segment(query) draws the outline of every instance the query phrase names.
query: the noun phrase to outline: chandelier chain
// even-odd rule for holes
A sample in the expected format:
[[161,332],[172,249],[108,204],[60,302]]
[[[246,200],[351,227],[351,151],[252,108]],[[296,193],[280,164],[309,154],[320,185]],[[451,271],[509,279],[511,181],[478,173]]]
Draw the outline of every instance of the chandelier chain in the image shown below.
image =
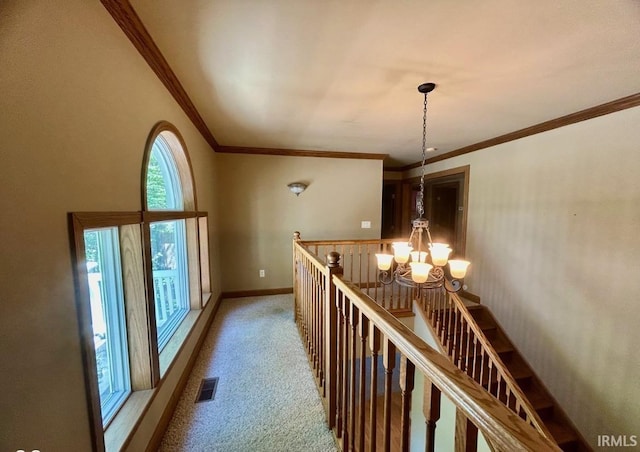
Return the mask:
[[427,106],[427,94],[425,91],[424,96],[423,121],[422,148],[421,176],[420,183],[420,194],[419,199],[417,205],[419,217],[423,219],[424,213],[424,180],[425,176],[426,156],[426,128]]

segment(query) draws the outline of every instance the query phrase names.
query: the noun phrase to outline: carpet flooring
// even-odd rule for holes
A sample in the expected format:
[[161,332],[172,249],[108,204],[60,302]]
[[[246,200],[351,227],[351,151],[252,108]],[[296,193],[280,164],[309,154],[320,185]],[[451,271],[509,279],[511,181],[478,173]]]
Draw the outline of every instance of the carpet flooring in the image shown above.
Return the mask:
[[[237,451],[320,452],[337,451],[333,437],[324,420],[324,411],[293,317],[293,295],[277,295],[223,300],[206,338],[191,375],[165,434],[159,450],[163,452]],[[195,403],[202,378],[219,377],[215,399],[207,402]]]

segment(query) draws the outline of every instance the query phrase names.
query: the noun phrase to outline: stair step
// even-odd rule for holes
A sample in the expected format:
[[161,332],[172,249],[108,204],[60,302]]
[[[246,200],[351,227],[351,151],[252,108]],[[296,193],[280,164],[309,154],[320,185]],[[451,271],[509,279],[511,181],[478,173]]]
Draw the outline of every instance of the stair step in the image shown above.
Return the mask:
[[563,450],[573,450],[573,448],[577,446],[578,437],[572,429],[556,420],[552,419],[552,420],[545,421],[545,425],[553,437],[554,439]]
[[529,368],[519,357],[519,355],[515,355],[517,356],[506,365],[509,371],[516,381],[521,387],[524,390],[529,380],[532,378],[533,374]]
[[531,404],[538,414],[543,420],[548,419],[553,415],[554,403],[552,399],[544,391],[539,388],[530,388],[524,391],[525,395]]

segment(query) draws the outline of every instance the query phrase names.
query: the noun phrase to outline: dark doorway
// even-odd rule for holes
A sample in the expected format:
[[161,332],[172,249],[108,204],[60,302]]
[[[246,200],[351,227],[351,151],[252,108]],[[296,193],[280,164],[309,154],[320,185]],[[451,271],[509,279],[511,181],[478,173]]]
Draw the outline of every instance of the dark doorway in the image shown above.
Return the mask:
[[392,238],[401,235],[399,221],[401,210],[401,192],[400,194],[401,185],[400,181],[384,181],[383,185],[382,204],[382,213],[381,236],[383,238]]
[[[466,237],[466,217],[469,167],[468,166],[427,175],[424,182],[424,204],[425,216],[430,224],[430,231],[433,242],[448,243],[453,250],[452,257],[464,257]],[[383,185],[382,220],[382,238],[408,238],[411,231],[412,222],[417,216],[416,201],[420,192],[418,177],[401,181],[386,181]]]
[[432,240],[436,242],[448,243],[453,247],[456,241],[456,217],[458,210],[458,183],[435,184],[430,188],[431,195],[428,204],[431,208],[431,213],[429,217]]

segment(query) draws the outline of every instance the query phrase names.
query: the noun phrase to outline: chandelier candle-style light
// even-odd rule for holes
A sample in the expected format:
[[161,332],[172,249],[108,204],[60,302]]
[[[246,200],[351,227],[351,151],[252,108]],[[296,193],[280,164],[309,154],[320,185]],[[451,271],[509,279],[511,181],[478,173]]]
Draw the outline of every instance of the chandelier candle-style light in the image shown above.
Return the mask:
[[[438,243],[433,243],[431,237],[429,229],[429,222],[424,217],[424,185],[426,158],[426,130],[427,96],[435,87],[435,83],[424,83],[417,88],[424,95],[421,178],[420,183],[420,191],[416,202],[418,214],[418,218],[413,221],[411,235],[407,241],[393,242],[393,254],[380,253],[376,255],[379,272],[378,280],[385,284],[397,283],[404,286],[431,289],[443,287],[449,291],[459,291],[462,287],[462,280],[465,276],[470,262],[463,260],[448,260],[452,250],[448,244]],[[444,267],[449,263],[449,271],[451,279],[446,278]],[[429,256],[431,263],[427,262]]]

